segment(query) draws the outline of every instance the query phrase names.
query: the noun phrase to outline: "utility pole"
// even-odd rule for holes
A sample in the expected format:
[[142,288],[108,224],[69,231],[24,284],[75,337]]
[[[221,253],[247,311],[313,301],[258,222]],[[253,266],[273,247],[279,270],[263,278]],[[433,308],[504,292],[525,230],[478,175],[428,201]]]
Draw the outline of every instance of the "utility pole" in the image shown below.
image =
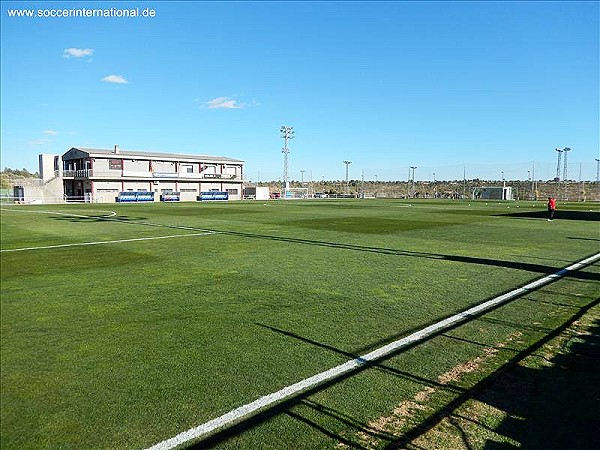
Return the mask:
[[466,177],[466,165],[464,165],[463,168],[463,199],[467,200],[466,199],[467,184]]
[[596,173],[596,186],[598,193],[598,199],[596,200],[600,200],[600,160],[599,158],[595,158],[597,168]]
[[572,150],[571,149],[567,147],[563,149],[564,155],[564,164],[563,177],[563,181],[566,183],[568,179],[567,173],[568,165],[567,160],[568,152]]
[[364,169],[362,169],[361,174],[361,198],[364,198]]
[[283,185],[284,197],[285,199],[289,186],[288,163],[288,159],[290,151],[288,147],[288,140],[294,139],[294,131],[292,126],[283,126],[280,128],[281,136],[284,140],[284,146],[282,152],[284,155],[284,176]]
[[344,160],[343,163],[345,164],[346,184],[346,192],[348,195],[349,191],[349,182],[348,173],[348,169],[349,165],[353,162],[346,160]]
[[537,200],[537,195],[535,192],[535,163],[536,162],[532,161],[532,169],[531,188],[531,196],[533,200]]
[[374,176],[375,180],[374,191],[375,191],[374,193],[374,197],[377,198],[377,181],[378,181],[377,177],[378,177],[376,173]]
[[568,169],[567,159],[568,153],[571,149],[567,147],[563,149],[564,157],[563,181],[564,193],[564,200],[568,200],[568,182],[567,167]]
[[584,183],[582,179],[582,164],[580,161],[579,166],[579,180],[580,188],[578,192],[578,202],[581,201],[581,194],[583,197],[583,201],[585,201],[585,188]]

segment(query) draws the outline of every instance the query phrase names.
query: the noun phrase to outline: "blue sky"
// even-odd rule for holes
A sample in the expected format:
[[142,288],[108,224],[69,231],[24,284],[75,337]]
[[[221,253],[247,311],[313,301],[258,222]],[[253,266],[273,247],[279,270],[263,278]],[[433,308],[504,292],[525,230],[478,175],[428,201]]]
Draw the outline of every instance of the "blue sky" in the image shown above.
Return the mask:
[[[527,179],[529,170],[545,180],[556,175],[557,148],[569,147],[569,178],[595,179],[599,145],[599,2],[315,2],[44,2],[2,2],[1,63],[2,167],[37,169],[38,153],[62,154],[74,146],[110,148],[117,143],[123,149],[229,156],[246,160],[246,177],[253,180],[275,180],[283,178],[281,125],[294,126],[295,139],[290,142],[290,179],[345,179],[344,159],[352,161],[348,171],[351,179],[407,179],[410,166],[416,166],[415,180],[440,179],[487,178]],[[9,17],[10,9],[29,9],[46,15],[73,8],[136,8],[153,10],[155,17]]]

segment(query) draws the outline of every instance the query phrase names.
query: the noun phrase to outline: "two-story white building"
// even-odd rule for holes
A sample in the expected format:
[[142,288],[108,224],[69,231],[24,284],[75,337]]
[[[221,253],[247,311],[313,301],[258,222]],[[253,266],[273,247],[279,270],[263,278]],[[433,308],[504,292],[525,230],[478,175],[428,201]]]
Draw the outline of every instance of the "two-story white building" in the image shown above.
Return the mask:
[[129,201],[138,193],[148,202],[148,193],[152,193],[153,201],[171,201],[175,199],[183,201],[192,201],[215,198],[236,200],[242,199],[243,187],[243,171],[244,161],[225,157],[146,152],[122,150],[116,145],[113,150],[81,148],[72,148],[62,156],[59,166],[59,175],[63,181],[65,198],[69,200],[99,202]]

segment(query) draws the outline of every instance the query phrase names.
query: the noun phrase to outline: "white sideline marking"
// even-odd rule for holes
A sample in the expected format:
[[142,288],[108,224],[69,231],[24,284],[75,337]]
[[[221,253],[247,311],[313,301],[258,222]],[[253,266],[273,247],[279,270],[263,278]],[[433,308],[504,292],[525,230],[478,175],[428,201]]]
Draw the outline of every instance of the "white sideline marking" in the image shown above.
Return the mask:
[[11,249],[6,249],[0,250],[0,253],[11,252],[35,250],[48,249],[67,247],[86,246],[129,242],[150,240],[163,239],[175,238],[193,236],[202,236],[212,234],[212,232],[204,232],[200,233],[195,233],[175,235],[148,237],[114,240],[106,241],[84,242],[80,243],[60,244],[47,246],[31,247]]
[[105,216],[83,215],[79,214],[58,212],[59,211],[35,211],[21,210],[14,208],[1,208],[2,211],[21,212],[27,213],[48,214],[58,215],[91,219],[95,219],[122,223],[160,227],[193,231],[200,231],[204,234],[218,234],[218,232],[216,231],[193,227],[162,224],[147,222],[128,222],[121,220],[118,218],[112,219],[118,214],[114,211],[107,211],[111,214]]
[[416,343],[433,334],[444,330],[473,316],[506,302],[514,297],[518,296],[563,277],[567,272],[577,270],[600,260],[600,252],[594,255],[533,282],[438,322],[412,334],[386,345],[367,354],[310,377],[270,394],[263,396],[252,402],[237,408],[223,415],[154,445],[145,450],[169,450],[189,441],[209,435],[220,429],[231,426],[258,413],[266,408],[294,397],[301,393],[356,370],[369,362],[373,362],[412,344]]
[[94,218],[104,218],[113,217],[118,214],[114,211],[97,211],[100,212],[108,212],[108,215],[100,216],[81,215],[70,213],[64,213],[53,211],[47,211],[39,210],[41,211],[29,210],[23,210],[15,208],[2,208],[1,211],[20,212],[24,213],[45,214],[53,214],[71,216],[75,217]]

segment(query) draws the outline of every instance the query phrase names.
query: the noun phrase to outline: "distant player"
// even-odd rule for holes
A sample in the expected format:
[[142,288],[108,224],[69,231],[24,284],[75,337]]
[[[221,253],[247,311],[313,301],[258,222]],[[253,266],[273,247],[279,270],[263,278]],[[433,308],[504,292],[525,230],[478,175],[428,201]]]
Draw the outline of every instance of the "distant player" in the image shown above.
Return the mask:
[[548,197],[548,201],[547,205],[548,211],[548,221],[552,221],[553,220],[556,208],[556,199],[552,197]]

